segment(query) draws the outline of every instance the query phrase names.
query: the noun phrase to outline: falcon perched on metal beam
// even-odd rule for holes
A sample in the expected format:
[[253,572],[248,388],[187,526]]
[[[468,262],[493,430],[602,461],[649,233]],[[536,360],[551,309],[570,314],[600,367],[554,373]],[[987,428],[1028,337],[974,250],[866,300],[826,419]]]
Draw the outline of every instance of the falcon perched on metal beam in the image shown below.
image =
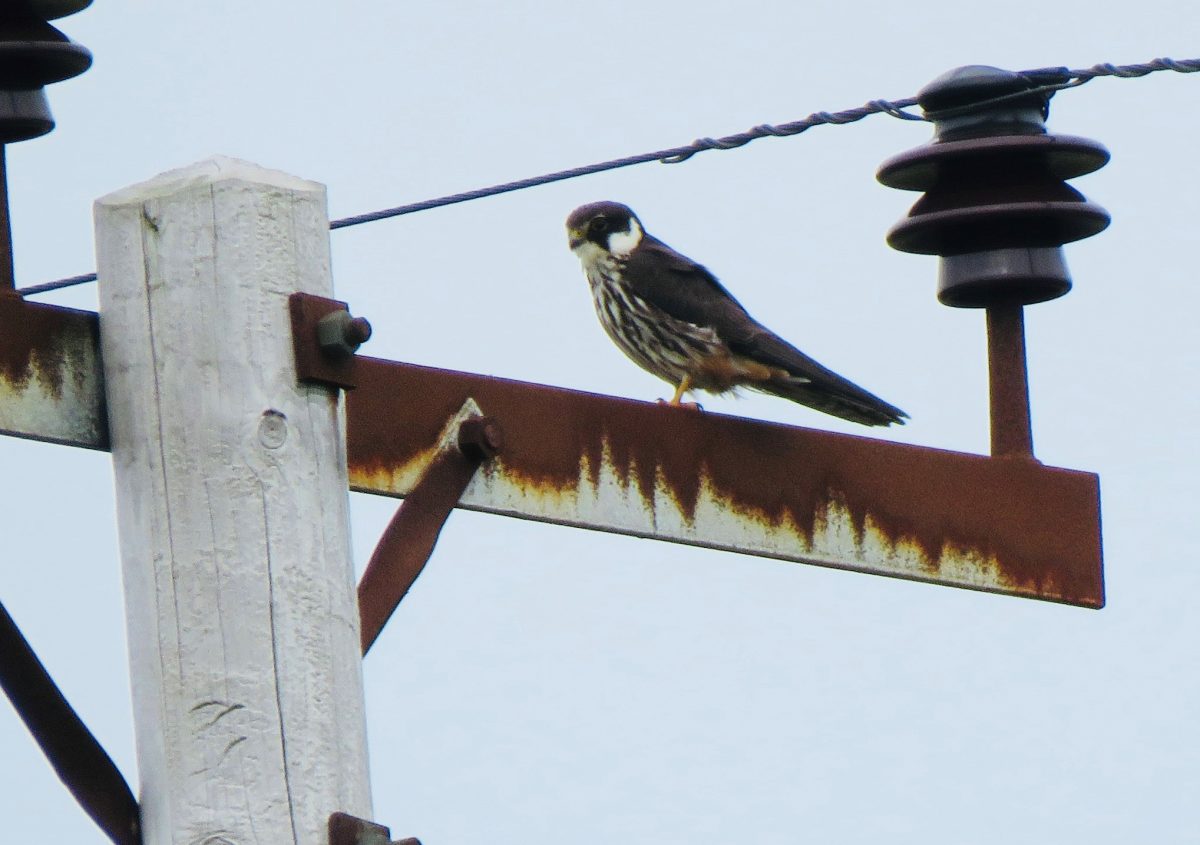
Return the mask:
[[601,324],[618,347],[639,366],[676,387],[669,405],[678,406],[684,394],[695,389],[722,394],[742,386],[776,395],[841,418],[866,425],[902,424],[908,415],[824,367],[754,320],[707,269],[678,253],[646,232],[631,208],[615,202],[598,202],[578,207],[567,219],[570,249],[581,259]]

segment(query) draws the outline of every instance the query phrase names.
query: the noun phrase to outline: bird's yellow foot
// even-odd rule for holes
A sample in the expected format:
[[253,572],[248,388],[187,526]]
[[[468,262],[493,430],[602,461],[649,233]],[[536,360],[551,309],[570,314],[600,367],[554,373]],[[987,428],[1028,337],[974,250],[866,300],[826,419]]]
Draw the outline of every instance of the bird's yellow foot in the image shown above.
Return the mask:
[[699,403],[691,402],[682,402],[682,397],[690,389],[692,382],[691,375],[685,375],[677,386],[672,399],[670,400],[657,399],[657,404],[673,407],[678,407],[697,412],[702,411],[702,407]]
[[[690,374],[685,374],[679,383],[676,387],[673,397],[667,404],[673,407],[680,407],[682,397],[691,387],[692,380]],[[695,403],[687,403],[697,408],[700,407]]]

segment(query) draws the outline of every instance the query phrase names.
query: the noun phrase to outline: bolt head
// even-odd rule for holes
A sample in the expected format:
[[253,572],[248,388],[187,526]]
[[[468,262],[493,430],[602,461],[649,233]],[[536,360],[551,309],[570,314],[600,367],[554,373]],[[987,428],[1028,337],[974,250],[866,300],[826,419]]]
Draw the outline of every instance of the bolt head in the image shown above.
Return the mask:
[[460,426],[458,436],[458,445],[461,452],[469,458],[480,461],[490,459],[502,451],[504,444],[503,432],[499,424],[493,417],[477,416],[464,420]]

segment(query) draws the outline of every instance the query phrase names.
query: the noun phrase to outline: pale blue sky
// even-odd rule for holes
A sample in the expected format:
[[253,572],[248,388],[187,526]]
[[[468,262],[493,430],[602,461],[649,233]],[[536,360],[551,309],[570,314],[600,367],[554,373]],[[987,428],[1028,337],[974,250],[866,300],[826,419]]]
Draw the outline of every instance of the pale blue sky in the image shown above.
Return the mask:
[[[1054,98],[1050,130],[1098,139],[1113,152],[1109,167],[1074,184],[1114,216],[1109,231],[1066,249],[1076,290],[1027,314],[1035,445],[1044,462],[1101,474],[1109,607],[1097,612],[469,514],[453,515],[435,558],[365,663],[376,820],[429,845],[524,843],[1061,843],[1194,842],[1200,828],[1198,573],[1195,553],[1198,392],[1195,145],[1200,77],[1162,73],[1140,80],[1102,79]],[[1193,1],[1098,6],[1093,2],[967,4],[946,2],[813,4],[684,2],[568,4],[233,2],[174,4],[103,0],[59,25],[97,57],[87,75],[48,89],[59,129],[8,151],[18,276],[25,285],[93,270],[91,200],[113,190],[219,152],[326,183],[336,217],[857,105],[875,97],[905,97],[953,66],[981,62],[1015,69],[1197,56]],[[987,448],[983,315],[936,304],[936,260],[889,251],[882,236],[916,199],[873,181],[879,162],[928,140],[929,127],[880,116],[667,166],[651,164],[331,234],[337,293],[376,327],[369,354],[653,400],[667,389],[620,356],[601,332],[561,223],[576,204],[606,198],[632,204],[650,231],[711,267],[751,311],[810,354],[909,411],[912,424],[880,437],[979,453]],[[4,548],[0,595],[69,697],[132,781],[136,781],[109,456],[2,438]],[[0,807],[10,841],[101,842],[6,705],[0,705]],[[705,401],[714,410],[844,431],[856,428],[770,397]],[[355,558],[365,561],[395,502],[354,496]],[[43,297],[90,309],[94,290]]]

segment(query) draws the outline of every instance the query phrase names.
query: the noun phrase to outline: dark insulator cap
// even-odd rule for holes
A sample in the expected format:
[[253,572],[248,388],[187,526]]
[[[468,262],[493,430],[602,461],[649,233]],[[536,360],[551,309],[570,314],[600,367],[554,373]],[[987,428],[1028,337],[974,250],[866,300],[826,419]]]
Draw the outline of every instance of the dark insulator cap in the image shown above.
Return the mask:
[[87,49],[70,41],[66,36],[44,21],[30,20],[0,21],[0,90],[31,89],[68,79],[83,73],[92,65],[92,55]]
[[43,20],[52,20],[68,16],[81,11],[91,5],[92,0],[11,0],[7,3],[8,9],[0,15],[18,14]]
[[1059,246],[1101,232],[1111,220],[1104,209],[1088,201],[1064,181],[1100,169],[1110,158],[1103,146],[1087,139],[1047,134],[1045,123],[1052,86],[1069,80],[1069,72],[1060,68],[1021,74],[977,64],[952,70],[924,87],[917,99],[936,129],[932,142],[891,158],[880,167],[876,178],[888,187],[925,192],[905,218],[888,231],[888,244],[901,251],[943,256],[938,298],[945,304],[960,307],[985,307],[996,304],[1027,304],[1063,296],[1071,287]]
[[917,94],[918,102],[930,120],[938,120],[941,114],[965,108],[976,110],[992,101],[999,101],[1006,107],[1016,104],[1043,107],[1048,103],[1049,93],[1037,90],[1043,83],[1028,78],[1021,74],[986,65],[970,65],[948,71],[924,86]]
[[48,19],[66,16],[87,7],[91,0],[7,0],[0,9],[0,143],[8,144],[37,137],[51,131],[55,126],[42,86],[69,79],[84,72],[92,65],[92,55],[86,48],[74,43],[48,23]]
[[31,90],[0,90],[0,144],[9,144],[38,137],[52,131],[55,125],[44,89],[38,88]]

